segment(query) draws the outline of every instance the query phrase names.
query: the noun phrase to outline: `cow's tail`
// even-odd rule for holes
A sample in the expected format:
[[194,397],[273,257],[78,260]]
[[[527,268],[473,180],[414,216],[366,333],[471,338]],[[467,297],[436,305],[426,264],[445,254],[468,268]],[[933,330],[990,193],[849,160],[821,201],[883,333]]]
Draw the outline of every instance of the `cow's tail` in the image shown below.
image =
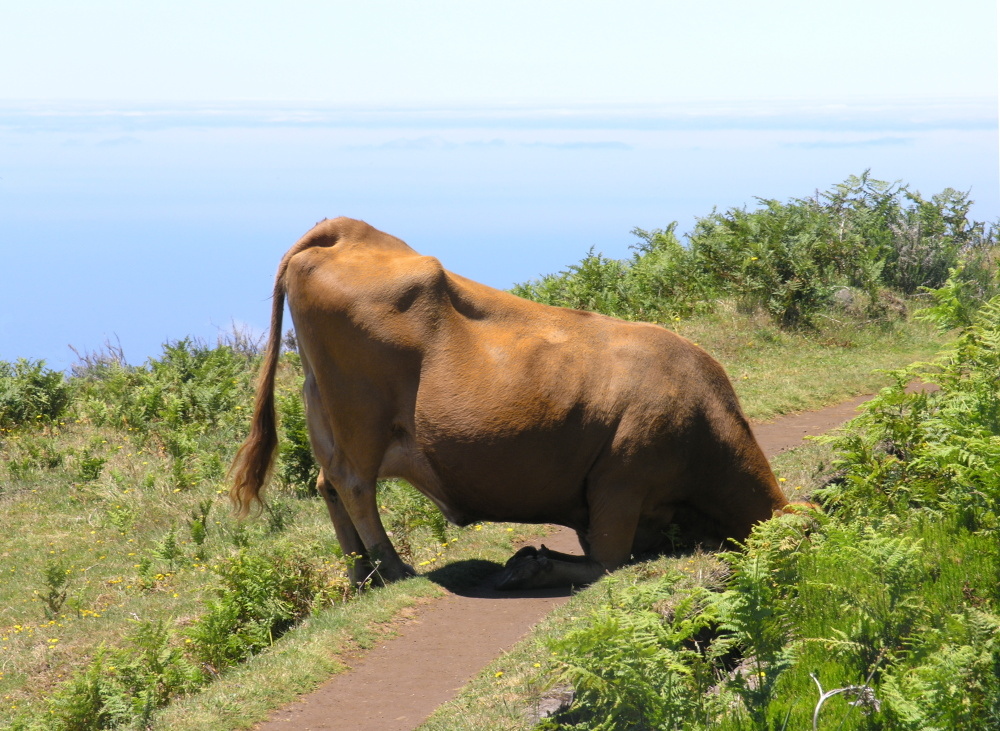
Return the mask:
[[275,380],[282,338],[282,323],[286,291],[284,281],[288,263],[292,256],[313,243],[304,239],[294,246],[282,259],[275,279],[269,338],[264,360],[258,378],[254,410],[249,435],[238,451],[229,472],[231,482],[230,497],[237,515],[242,518],[248,515],[254,502],[260,502],[260,493],[268,480],[274,464],[278,440],[274,393]]

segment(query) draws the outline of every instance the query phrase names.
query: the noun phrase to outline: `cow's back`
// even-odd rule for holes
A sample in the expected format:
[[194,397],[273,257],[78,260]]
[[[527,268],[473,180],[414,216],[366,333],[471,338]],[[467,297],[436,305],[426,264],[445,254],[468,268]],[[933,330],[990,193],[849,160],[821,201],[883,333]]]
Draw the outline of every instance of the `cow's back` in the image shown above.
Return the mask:
[[718,459],[719,447],[731,455],[757,449],[728,380],[718,363],[694,344],[660,327],[531,302],[447,272],[435,258],[421,256],[401,241],[358,222],[335,219],[309,233],[316,238],[289,260],[285,282],[301,350],[319,385],[334,440],[356,461],[373,465],[391,451],[396,474],[426,487],[454,520],[554,521],[572,525],[586,521],[586,482],[596,464],[627,463],[638,479],[672,481],[670,501],[698,488],[702,470],[694,461]]

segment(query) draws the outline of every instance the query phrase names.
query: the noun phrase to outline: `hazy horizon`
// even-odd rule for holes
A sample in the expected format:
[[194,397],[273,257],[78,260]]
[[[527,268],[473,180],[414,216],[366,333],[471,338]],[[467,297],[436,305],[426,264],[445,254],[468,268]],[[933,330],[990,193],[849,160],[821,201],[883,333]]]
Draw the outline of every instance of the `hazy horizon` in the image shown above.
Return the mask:
[[593,248],[609,257],[629,257],[632,228],[656,229],[676,221],[682,234],[714,209],[754,206],[759,198],[809,197],[868,169],[873,178],[903,182],[928,197],[948,187],[970,192],[977,220],[1000,219],[1000,148],[998,144],[996,5],[984,0],[958,0],[946,10],[917,9],[902,0],[847,0],[834,6],[805,6],[792,0],[764,0],[757,5],[718,0],[696,6],[631,0],[615,6],[589,0],[468,4],[447,0],[413,3],[379,0],[366,4],[293,0],[279,8],[263,2],[174,3],[164,7],[97,0],[86,5],[53,0],[4,8],[0,29],[0,62],[21,72],[0,77],[0,360],[28,357],[65,369],[75,358],[68,345],[91,351],[117,336],[132,364],[161,353],[161,343],[190,335],[211,340],[234,321],[264,330],[273,273],[281,254],[318,220],[343,214],[366,220],[463,275],[502,288],[568,267]]

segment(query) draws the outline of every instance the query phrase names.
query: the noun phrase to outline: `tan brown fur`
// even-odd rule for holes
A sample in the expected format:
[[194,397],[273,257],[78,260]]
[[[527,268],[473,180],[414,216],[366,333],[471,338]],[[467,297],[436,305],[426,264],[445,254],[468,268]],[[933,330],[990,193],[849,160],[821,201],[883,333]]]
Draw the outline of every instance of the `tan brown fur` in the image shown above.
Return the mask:
[[449,519],[461,524],[479,520],[561,523],[578,531],[588,558],[574,561],[550,552],[522,553],[510,563],[501,582],[510,588],[586,582],[625,563],[632,554],[657,548],[674,516],[695,516],[723,538],[745,539],[751,527],[787,504],[738,404],[736,396],[721,366],[700,348],[661,327],[532,303],[448,272],[433,258],[420,256],[403,242],[361,222],[343,218],[319,223],[282,258],[275,281],[270,338],[259,380],[251,432],[233,464],[231,497],[244,516],[268,479],[277,443],[273,392],[285,299],[292,313],[305,375],[306,410],[313,450],[322,469],[319,484],[344,549],[360,553],[386,581],[413,573],[397,555],[379,519],[374,496],[378,477],[404,478],[435,501]]

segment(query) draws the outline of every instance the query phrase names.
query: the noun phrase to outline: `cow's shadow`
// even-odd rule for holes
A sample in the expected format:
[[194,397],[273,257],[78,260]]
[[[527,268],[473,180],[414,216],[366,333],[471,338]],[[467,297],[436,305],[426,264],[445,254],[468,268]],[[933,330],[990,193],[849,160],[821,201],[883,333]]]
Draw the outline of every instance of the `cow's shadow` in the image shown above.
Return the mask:
[[544,589],[520,590],[497,590],[495,584],[504,566],[496,562],[482,559],[464,559],[456,561],[422,574],[426,578],[452,593],[462,596],[482,598],[515,599],[534,597],[558,597],[569,596],[576,591],[572,587],[560,587]]

